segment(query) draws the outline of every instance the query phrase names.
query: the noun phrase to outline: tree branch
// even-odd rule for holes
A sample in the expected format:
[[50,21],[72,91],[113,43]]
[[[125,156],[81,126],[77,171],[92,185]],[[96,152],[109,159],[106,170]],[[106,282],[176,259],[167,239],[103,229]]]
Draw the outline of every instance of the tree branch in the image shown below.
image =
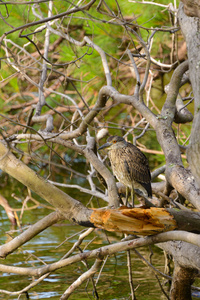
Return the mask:
[[183,231],[174,231],[168,232],[160,233],[156,235],[127,241],[123,242],[120,242],[116,244],[107,245],[97,249],[90,251],[86,251],[82,253],[73,256],[54,263],[37,268],[33,268],[15,267],[0,264],[0,271],[9,273],[13,273],[21,275],[36,276],[42,276],[47,273],[52,272],[56,270],[66,266],[80,261],[85,259],[89,259],[102,257],[113,254],[120,251],[125,251],[129,250],[143,246],[160,243],[173,240],[184,241],[200,247],[200,238],[198,234],[190,233]]
[[92,224],[88,223],[89,216],[91,213],[91,211],[83,206],[82,204],[54,186],[41,177],[39,177],[36,173],[10,153],[6,147],[0,141],[0,168],[7,173],[21,182],[59,210],[59,212],[65,216],[69,220],[77,222],[79,224],[85,224],[92,228]]
[[39,233],[41,232],[52,225],[62,220],[64,220],[64,216],[62,215],[58,212],[52,212],[52,213],[42,219],[29,227],[29,228],[18,236],[13,239],[9,242],[1,246],[0,247],[0,258],[4,258],[9,254],[13,252],[21,246],[30,240],[34,237]]
[[61,300],[65,300],[69,298],[69,297],[73,292],[76,288],[77,288],[85,281],[91,277],[97,272],[98,272],[99,268],[100,268],[103,261],[102,259],[98,258],[97,258],[95,262],[91,268],[80,276],[75,282],[73,282],[60,298]]

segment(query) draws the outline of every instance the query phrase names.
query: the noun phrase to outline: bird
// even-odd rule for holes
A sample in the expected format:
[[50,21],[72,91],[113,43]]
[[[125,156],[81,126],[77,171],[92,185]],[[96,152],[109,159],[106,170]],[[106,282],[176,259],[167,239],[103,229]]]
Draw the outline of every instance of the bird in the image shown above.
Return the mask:
[[116,135],[110,136],[107,140],[107,142],[97,149],[100,150],[106,148],[108,151],[108,155],[113,173],[115,175],[119,182],[123,183],[126,187],[126,206],[128,201],[128,190],[130,187],[131,191],[132,205],[134,208],[134,197],[135,193],[134,189],[138,189],[146,196],[152,198],[151,175],[149,167],[148,160],[141,150],[134,145],[128,142],[122,137]]

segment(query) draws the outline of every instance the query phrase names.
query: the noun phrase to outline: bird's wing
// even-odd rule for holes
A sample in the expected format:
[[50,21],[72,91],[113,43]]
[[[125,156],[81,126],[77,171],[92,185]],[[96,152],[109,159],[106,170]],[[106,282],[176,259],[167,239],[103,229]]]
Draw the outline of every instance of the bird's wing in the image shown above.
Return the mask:
[[129,143],[129,147],[124,148],[123,154],[122,154],[125,166],[130,175],[130,178],[137,181],[141,183],[149,183],[151,180],[151,176],[149,168],[148,161],[145,155],[135,146]]

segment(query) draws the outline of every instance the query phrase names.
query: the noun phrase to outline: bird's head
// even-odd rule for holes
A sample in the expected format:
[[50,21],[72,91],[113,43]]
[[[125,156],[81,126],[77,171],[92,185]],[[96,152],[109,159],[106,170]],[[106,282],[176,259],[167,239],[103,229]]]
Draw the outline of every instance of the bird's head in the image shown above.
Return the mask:
[[107,139],[107,142],[97,149],[100,150],[106,148],[108,149],[106,150],[110,150],[117,149],[121,148],[125,146],[127,142],[122,137],[118,136],[114,135],[116,136],[112,136]]

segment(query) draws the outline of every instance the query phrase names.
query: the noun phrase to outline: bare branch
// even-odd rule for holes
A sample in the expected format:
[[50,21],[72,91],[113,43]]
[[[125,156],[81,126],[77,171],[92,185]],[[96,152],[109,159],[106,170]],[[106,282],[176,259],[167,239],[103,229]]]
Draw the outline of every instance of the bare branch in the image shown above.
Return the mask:
[[0,247],[0,258],[4,258],[9,254],[13,252],[21,246],[30,240],[38,234],[50,226],[58,222],[59,221],[64,219],[64,216],[57,212],[53,212],[36,223],[28,228],[27,230],[9,242],[1,246]]
[[88,142],[88,146],[85,148],[84,153],[86,157],[87,158],[88,158],[95,168],[106,181],[108,188],[109,205],[115,207],[115,208],[119,206],[119,197],[117,193],[117,190],[115,181],[113,176],[100,160],[97,157],[94,153],[92,149],[93,149],[94,139],[90,138]]
[[99,258],[99,254],[102,257],[113,254],[120,251],[124,251],[136,248],[143,246],[160,243],[172,240],[176,241],[184,241],[200,247],[200,239],[198,234],[190,233],[183,231],[174,231],[162,233],[152,236],[141,238],[136,239],[109,245],[90,251],[84,252],[54,263],[38,268],[33,268],[13,267],[6,265],[0,264],[0,271],[10,273],[33,276],[42,276],[47,273],[52,272],[67,265],[78,262],[85,259]]
[[91,277],[97,272],[98,272],[99,268],[100,268],[103,261],[102,259],[98,258],[93,265],[88,271],[84,273],[71,285],[69,287],[64,293],[61,297],[60,299],[63,300],[68,299],[69,297],[75,289],[79,287],[84,281]]
[[[88,217],[92,212],[88,209],[87,209],[79,202],[63,192],[40,177],[33,171],[27,166],[16,158],[13,154],[7,152],[7,148],[0,142],[0,157],[2,157],[0,161],[0,165],[1,169],[15,178],[29,188],[34,191],[44,199],[54,206],[56,208],[64,215],[69,219],[78,223],[88,224],[89,227]],[[17,167],[17,173],[16,170],[16,165]]]
[[58,19],[63,17],[74,13],[80,11],[84,11],[82,10],[88,9],[94,4],[96,0],[91,0],[89,3],[80,7],[75,7],[65,12],[58,14],[54,16],[48,17],[41,20],[29,23],[26,24],[13,29],[9,31],[4,33],[1,37],[0,39],[0,43],[2,43],[2,41],[4,38],[6,36],[17,31],[23,31],[23,30],[33,26],[45,23],[53,20]]

